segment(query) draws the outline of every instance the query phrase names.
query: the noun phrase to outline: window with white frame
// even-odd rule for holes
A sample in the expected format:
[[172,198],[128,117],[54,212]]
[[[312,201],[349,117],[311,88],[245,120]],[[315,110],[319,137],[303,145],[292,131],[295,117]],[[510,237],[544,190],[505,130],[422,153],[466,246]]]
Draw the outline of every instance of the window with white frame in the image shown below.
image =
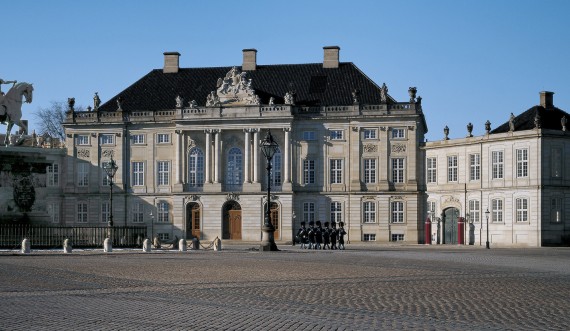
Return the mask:
[[303,183],[306,184],[314,184],[315,182],[315,160],[304,159],[303,162]]
[[76,138],[76,145],[90,145],[89,139],[89,135],[77,135]]
[[458,157],[455,155],[451,156],[447,156],[448,170],[448,182],[457,182],[458,180]]
[[404,139],[405,137],[405,129],[401,128],[392,128],[392,138],[395,139]]
[[363,135],[364,139],[377,139],[377,130],[375,129],[364,129],[363,131]]
[[469,155],[470,165],[470,179],[471,181],[475,181],[480,180],[480,174],[481,172],[480,167],[481,165],[480,154],[471,154]]
[[398,241],[404,241],[404,234],[391,234],[391,241],[395,242]]
[[377,169],[376,164],[376,159],[372,158],[367,158],[365,159],[364,160],[364,183],[367,184],[371,184],[376,183],[376,173]]
[[85,187],[89,186],[89,170],[90,164],[86,162],[79,162],[77,165],[77,186],[81,187]]
[[46,183],[48,187],[52,187],[59,186],[59,164],[55,163],[52,164],[47,166],[47,171],[46,169],[47,175],[47,183]]
[[562,222],[562,198],[560,197],[552,197],[551,200],[550,213],[551,211],[551,222],[555,223],[559,223]]
[[405,166],[404,159],[405,158],[392,158],[392,182],[395,183],[404,183]]
[[437,181],[437,160],[434,156],[434,158],[427,158],[427,183],[436,183]]
[[435,211],[436,213],[436,202],[434,201],[428,201],[428,214],[433,222],[436,216]]
[[342,182],[343,168],[343,164],[342,159],[331,159],[330,162],[330,183],[333,184],[341,184]]
[[157,233],[157,238],[158,236],[159,240],[164,241],[170,240],[170,234],[168,233]]
[[316,135],[315,131],[304,131],[303,134],[303,140],[309,141],[316,140]]
[[104,170],[109,166],[110,162],[111,161],[102,161],[101,164],[101,178],[102,176],[101,185],[104,186],[108,186],[110,183],[110,179],[108,176],[106,171]]
[[100,137],[100,144],[103,145],[111,145],[115,144],[115,135],[113,134],[101,134]]
[[311,202],[304,202],[303,205],[303,220],[308,226],[309,222],[314,222],[315,220],[315,203]]
[[376,241],[376,234],[363,234],[363,241]]
[[168,223],[169,221],[169,203],[165,201],[159,201],[157,205],[157,209],[158,217],[157,222],[162,223]]
[[100,212],[101,217],[100,221],[103,223],[108,223],[110,218],[110,205],[108,201],[103,201],[101,204],[101,214]]
[[391,203],[391,216],[392,223],[404,223],[404,202],[400,201],[394,201],[392,202]]
[[158,161],[157,164],[157,178],[158,182],[156,183],[160,186],[162,186],[169,185],[170,171],[170,161]]
[[131,219],[133,223],[143,223],[144,221],[144,204],[140,202],[137,202],[133,203],[132,208]]
[[526,198],[518,198],[514,201],[516,201],[516,221],[519,222],[527,222],[528,220],[528,199]]
[[272,167],[270,175],[271,177],[271,186],[275,188],[279,188],[282,184],[282,154],[279,148],[278,147],[272,159]]
[[517,149],[516,152],[516,170],[517,178],[521,178],[528,177],[528,168],[529,166],[528,161],[529,163],[528,154],[528,149]]
[[145,171],[144,162],[139,161],[136,161],[132,162],[132,185],[135,186],[144,186],[145,184],[144,179]]
[[470,221],[477,223],[480,221],[480,201],[478,200],[469,200],[469,217]]
[[331,223],[334,222],[338,223],[342,221],[342,206],[341,202],[337,202],[333,201],[330,206],[330,219]]
[[60,221],[60,204],[56,202],[52,202],[47,205],[47,206],[49,218],[51,223],[59,223]]
[[504,155],[503,151],[492,151],[492,179],[503,179],[504,175]]
[[131,136],[132,140],[132,144],[138,145],[143,144],[145,144],[145,135],[143,134],[134,134],[132,135]]
[[243,155],[241,149],[236,147],[232,147],[228,152],[227,164],[226,173],[226,185],[243,185]]
[[188,163],[188,184],[192,187],[202,187],[204,183],[204,154],[200,148],[195,147],[190,150],[188,158],[189,158]]
[[364,202],[363,203],[363,223],[375,223],[376,221],[376,203],[373,201],[366,201]]
[[499,223],[503,222],[503,200],[499,199],[493,199],[492,202],[492,222]]
[[344,130],[330,130],[330,139],[333,140],[343,140],[344,138]]
[[85,202],[81,202],[76,204],[76,221],[80,223],[87,223],[88,221],[88,204]]
[[157,134],[157,143],[170,143],[170,134],[166,133],[161,133]]
[[561,178],[562,176],[562,163],[563,165],[562,149],[558,147],[551,149],[551,177],[556,178]]

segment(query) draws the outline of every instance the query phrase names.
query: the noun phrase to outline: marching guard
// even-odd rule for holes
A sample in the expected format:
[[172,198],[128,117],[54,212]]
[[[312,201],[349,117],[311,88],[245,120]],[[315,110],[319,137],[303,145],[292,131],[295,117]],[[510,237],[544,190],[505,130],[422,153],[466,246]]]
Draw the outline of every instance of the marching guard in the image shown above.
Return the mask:
[[344,222],[339,222],[339,228],[337,232],[338,234],[338,248],[339,250],[343,250],[345,249],[344,240],[344,236],[346,235],[346,231],[344,229]]
[[323,231],[323,250],[330,249],[331,249],[330,244],[330,239],[331,229],[329,225],[329,222],[326,222],[324,223],[325,227]]
[[298,231],[297,236],[297,238],[301,245],[301,249],[306,248],[307,248],[307,230],[305,226],[305,222],[301,222],[301,227]]
[[331,225],[332,227],[330,231],[330,237],[331,249],[333,250],[337,249],[337,235],[336,222],[332,220]]
[[315,240],[316,244],[314,248],[315,249],[321,249],[321,245],[323,240],[322,230],[323,230],[321,225],[322,225],[321,221],[317,221],[316,224],[317,225],[315,229]]
[[314,221],[310,221],[309,224],[308,234],[308,238],[309,242],[308,249],[314,249],[315,245],[316,247],[315,237],[316,235],[314,225]]

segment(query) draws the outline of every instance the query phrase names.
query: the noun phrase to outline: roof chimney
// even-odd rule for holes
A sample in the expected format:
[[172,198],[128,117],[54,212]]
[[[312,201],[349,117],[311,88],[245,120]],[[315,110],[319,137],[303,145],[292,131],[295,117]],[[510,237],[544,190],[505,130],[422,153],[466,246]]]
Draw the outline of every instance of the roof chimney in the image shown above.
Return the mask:
[[243,59],[242,70],[245,71],[252,71],[256,70],[256,56],[257,50],[255,49],[243,49]]
[[324,51],[324,55],[323,68],[338,68],[339,66],[339,55],[340,47],[336,46],[326,46],[322,48],[325,50]]
[[554,92],[545,91],[541,91],[540,94],[540,105],[546,109],[553,108],[553,96]]
[[180,53],[176,52],[164,52],[164,64],[163,73],[177,73],[179,70],[179,61]]

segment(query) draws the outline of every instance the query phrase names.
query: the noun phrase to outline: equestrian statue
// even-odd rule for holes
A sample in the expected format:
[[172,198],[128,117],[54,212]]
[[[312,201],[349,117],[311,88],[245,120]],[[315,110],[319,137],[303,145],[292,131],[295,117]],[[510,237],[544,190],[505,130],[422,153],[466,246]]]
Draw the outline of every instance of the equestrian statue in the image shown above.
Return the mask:
[[4,143],[7,147],[10,143],[10,135],[13,125],[17,124],[24,132],[28,130],[26,126],[22,121],[22,111],[21,109],[24,97],[26,103],[32,103],[33,88],[32,84],[22,82],[18,83],[15,81],[5,81],[0,78],[0,85],[12,83],[13,85],[5,95],[0,89],[0,123],[8,125]]

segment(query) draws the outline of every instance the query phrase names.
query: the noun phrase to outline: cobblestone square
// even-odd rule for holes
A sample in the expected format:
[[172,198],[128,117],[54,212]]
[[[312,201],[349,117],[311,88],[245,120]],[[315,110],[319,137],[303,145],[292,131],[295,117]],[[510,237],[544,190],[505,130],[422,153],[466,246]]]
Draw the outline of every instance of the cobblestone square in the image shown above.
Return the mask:
[[100,250],[76,250],[71,254],[64,254],[60,251],[37,251],[24,255],[14,251],[0,251],[0,282],[2,305],[0,309],[0,330],[364,330],[418,329],[427,330],[567,330],[570,323],[570,248],[512,249],[483,249],[479,247],[436,247],[369,245],[348,245],[347,251],[308,251],[295,247],[280,245],[281,252],[261,253],[251,249],[257,244],[225,244],[222,252],[207,250],[182,252],[164,251],[116,250],[112,253],[104,253]]

